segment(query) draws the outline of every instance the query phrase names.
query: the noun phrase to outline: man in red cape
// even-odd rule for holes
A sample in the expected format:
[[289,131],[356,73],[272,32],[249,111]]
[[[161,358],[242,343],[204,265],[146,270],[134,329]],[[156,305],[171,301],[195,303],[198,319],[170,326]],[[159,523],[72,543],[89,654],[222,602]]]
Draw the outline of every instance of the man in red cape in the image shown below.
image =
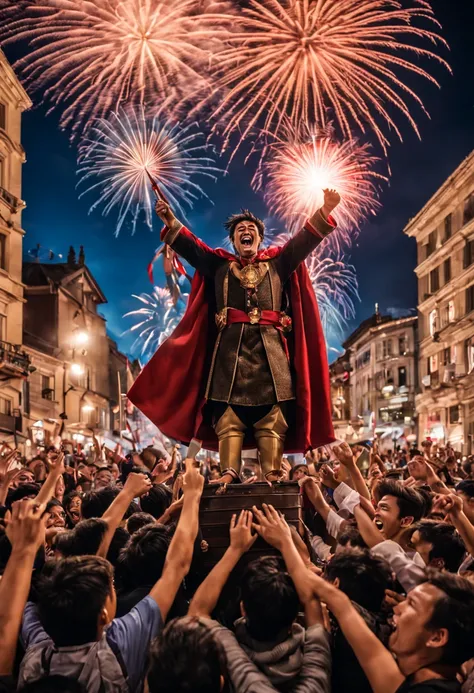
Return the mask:
[[131,388],[128,397],[165,435],[188,444],[193,437],[201,439],[205,448],[219,450],[224,481],[238,481],[243,447],[257,447],[265,478],[279,474],[283,452],[302,452],[334,441],[326,349],[315,296],[304,260],[336,226],[331,213],[341,199],[335,190],[324,190],[324,204],[284,246],[259,250],[264,234],[264,223],[247,210],[230,217],[225,225],[235,249],[235,255],[220,249],[213,250],[198,239],[175,218],[167,203],[158,201],[155,209],[165,224],[161,239],[196,269],[186,312],[176,330],[160,347]]

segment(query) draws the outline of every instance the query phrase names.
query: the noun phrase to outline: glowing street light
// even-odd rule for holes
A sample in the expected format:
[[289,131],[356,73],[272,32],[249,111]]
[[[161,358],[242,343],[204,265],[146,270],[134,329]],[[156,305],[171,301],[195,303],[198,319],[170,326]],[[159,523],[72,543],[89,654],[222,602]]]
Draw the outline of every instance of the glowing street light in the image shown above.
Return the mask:
[[71,369],[70,369],[72,374],[78,376],[82,375],[84,373],[84,369],[82,365],[78,363],[72,363],[71,365]]
[[74,338],[75,343],[77,346],[81,346],[86,345],[89,341],[89,336],[88,332],[83,330],[80,330],[75,332],[73,336]]
[[91,412],[95,410],[95,407],[89,404],[86,404],[82,406],[82,411],[85,412]]

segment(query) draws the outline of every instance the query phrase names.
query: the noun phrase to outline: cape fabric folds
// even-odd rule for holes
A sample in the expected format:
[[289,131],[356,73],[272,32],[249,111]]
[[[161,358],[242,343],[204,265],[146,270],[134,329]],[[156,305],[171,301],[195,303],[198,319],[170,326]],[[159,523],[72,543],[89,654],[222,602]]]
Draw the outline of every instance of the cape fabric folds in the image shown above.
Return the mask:
[[[128,393],[128,397],[166,436],[187,444],[195,437],[203,441],[203,449],[218,450],[218,442],[213,428],[203,420],[204,395],[210,366],[210,359],[217,335],[214,317],[212,282],[195,272],[185,315],[170,337],[163,343],[141,373]],[[295,425],[288,431],[285,447],[287,453],[301,452],[328,444],[335,440],[331,417],[331,407],[329,374],[325,342],[316,299],[305,262],[289,278],[289,293],[293,330],[288,339],[290,358],[295,375],[296,405]],[[260,252],[257,259],[268,260],[277,256],[283,248],[273,247]],[[230,261],[238,258],[222,249],[210,251]],[[192,234],[184,226],[179,233]],[[209,250],[200,240],[195,240]]]

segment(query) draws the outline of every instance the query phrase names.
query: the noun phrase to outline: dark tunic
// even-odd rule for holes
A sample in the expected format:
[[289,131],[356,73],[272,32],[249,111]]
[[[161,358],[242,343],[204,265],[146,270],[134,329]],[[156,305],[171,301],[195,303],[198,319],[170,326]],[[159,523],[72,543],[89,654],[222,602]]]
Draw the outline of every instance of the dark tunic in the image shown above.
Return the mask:
[[[235,323],[225,327],[218,335],[214,349],[205,396],[210,400],[245,406],[262,406],[290,400],[295,398],[293,379],[282,332],[271,325],[253,325],[246,323]],[[240,285],[240,281],[231,270],[231,262],[198,245],[193,239],[179,233],[181,225],[167,232],[164,240],[181,256],[206,277],[213,280],[217,312],[228,306],[249,312],[249,292]],[[281,311],[285,285],[288,278],[333,228],[318,214],[317,230],[321,235],[310,230],[308,225],[291,239],[276,258],[264,261],[269,269],[255,291],[258,305],[261,310]]]

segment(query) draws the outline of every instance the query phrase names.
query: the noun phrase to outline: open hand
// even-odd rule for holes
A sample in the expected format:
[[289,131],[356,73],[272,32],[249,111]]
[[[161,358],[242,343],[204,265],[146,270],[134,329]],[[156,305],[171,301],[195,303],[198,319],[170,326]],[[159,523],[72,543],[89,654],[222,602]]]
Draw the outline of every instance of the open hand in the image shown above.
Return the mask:
[[354,465],[354,460],[351,448],[346,442],[342,442],[341,444],[337,445],[332,445],[331,448],[334,454],[340,462],[342,464],[346,467],[350,467]]
[[336,479],[335,474],[331,467],[325,464],[321,468],[321,480],[324,485],[329,488],[336,489],[338,485],[338,483]]
[[340,194],[334,189],[327,188],[323,190],[324,196],[324,201],[323,212],[327,218],[331,213],[340,202],[341,198]]
[[292,541],[291,532],[290,528],[283,516],[277,512],[273,506],[264,503],[261,511],[254,505],[253,512],[257,522],[253,524],[253,527],[266,542],[275,548],[281,551],[287,541]]
[[238,518],[236,514],[233,514],[230,525],[230,547],[242,554],[249,550],[256,540],[259,534],[252,534],[252,522],[253,518],[252,511],[242,510]]

